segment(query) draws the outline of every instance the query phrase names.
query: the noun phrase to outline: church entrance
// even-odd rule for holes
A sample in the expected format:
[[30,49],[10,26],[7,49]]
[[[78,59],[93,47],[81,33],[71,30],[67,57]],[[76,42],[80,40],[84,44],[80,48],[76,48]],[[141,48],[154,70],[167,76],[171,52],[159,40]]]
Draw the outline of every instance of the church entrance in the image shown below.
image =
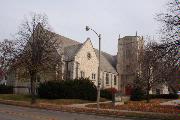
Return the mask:
[[132,91],[132,86],[128,84],[125,88],[125,95],[131,95]]

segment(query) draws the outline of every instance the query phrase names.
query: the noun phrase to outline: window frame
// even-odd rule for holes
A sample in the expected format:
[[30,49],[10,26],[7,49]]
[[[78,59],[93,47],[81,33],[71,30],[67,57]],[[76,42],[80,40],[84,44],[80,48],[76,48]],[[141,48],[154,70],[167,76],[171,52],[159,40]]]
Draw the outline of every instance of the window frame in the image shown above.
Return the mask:
[[85,72],[84,71],[80,71],[81,77],[81,78],[85,78]]
[[93,81],[94,80],[96,79],[96,74],[94,73],[93,72],[91,77]]
[[106,85],[109,85],[110,84],[109,79],[109,73],[106,73],[106,78],[105,76],[106,80],[105,78],[106,82]]
[[115,74],[114,76],[114,80],[113,78],[114,82],[114,85],[117,85],[117,78]]

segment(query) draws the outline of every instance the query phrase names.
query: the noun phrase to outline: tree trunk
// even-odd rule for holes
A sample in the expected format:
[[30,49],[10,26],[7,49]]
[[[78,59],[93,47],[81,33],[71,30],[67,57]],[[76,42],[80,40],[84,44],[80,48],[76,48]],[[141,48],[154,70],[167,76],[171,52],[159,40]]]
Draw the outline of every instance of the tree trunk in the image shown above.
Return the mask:
[[172,90],[173,94],[177,94],[177,90],[170,84],[169,83],[169,88]]
[[146,98],[148,104],[150,101],[149,90],[147,90],[147,97]]
[[36,102],[36,98],[35,94],[36,90],[36,84],[35,86],[36,80],[36,78],[37,72],[33,71],[32,73],[31,71],[31,104],[35,104]]
[[146,92],[147,95],[146,98],[147,103],[151,102],[150,101],[150,97],[149,93],[150,89],[150,85],[148,84]]

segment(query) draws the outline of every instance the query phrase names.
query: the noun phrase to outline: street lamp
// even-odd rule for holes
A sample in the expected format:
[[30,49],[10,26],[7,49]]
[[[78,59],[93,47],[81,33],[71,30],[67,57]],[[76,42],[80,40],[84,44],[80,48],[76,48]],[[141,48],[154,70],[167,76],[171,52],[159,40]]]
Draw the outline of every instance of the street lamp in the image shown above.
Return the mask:
[[101,85],[100,77],[100,73],[101,63],[100,65],[101,57],[101,34],[99,34],[94,30],[92,29],[88,26],[86,26],[85,30],[86,28],[86,32],[87,31],[91,30],[92,31],[98,36],[99,40],[99,60],[98,73],[98,79],[97,92],[97,107],[98,111],[100,107],[99,103],[100,99],[100,83]]

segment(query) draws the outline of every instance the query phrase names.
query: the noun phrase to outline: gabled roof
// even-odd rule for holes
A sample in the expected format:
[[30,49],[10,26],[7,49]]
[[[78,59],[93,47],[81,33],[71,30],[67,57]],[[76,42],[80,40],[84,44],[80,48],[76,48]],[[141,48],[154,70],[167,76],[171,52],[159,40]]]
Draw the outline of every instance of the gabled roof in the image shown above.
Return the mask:
[[77,45],[68,46],[64,48],[64,51],[65,59],[71,60],[75,58],[74,57],[79,50],[82,46],[84,44],[75,44]]
[[[101,52],[101,70],[104,71],[114,73],[116,74],[117,72],[116,71],[116,67],[113,66],[114,63],[115,65],[113,58],[114,60],[113,56],[104,52]],[[98,56],[99,56],[99,52],[96,48],[95,51],[95,52],[98,59],[99,59]]]
[[101,53],[109,62],[114,68],[116,68],[117,62],[117,55],[114,56],[102,51]]
[[[56,34],[55,36],[56,42],[62,45],[63,50],[65,58],[66,59],[70,60],[74,59],[74,57],[78,51],[79,51],[83,44],[74,40],[70,39],[60,35]],[[116,58],[118,57],[109,54],[105,52],[101,52],[101,69],[104,71],[114,73],[116,74],[117,73],[116,70],[116,63],[117,65]],[[94,49],[95,52],[98,59],[98,54],[99,54],[97,49]]]
[[55,35],[56,43],[62,44],[64,48],[65,47],[74,45],[81,44],[81,43],[66,37],[62,36],[58,34]]

